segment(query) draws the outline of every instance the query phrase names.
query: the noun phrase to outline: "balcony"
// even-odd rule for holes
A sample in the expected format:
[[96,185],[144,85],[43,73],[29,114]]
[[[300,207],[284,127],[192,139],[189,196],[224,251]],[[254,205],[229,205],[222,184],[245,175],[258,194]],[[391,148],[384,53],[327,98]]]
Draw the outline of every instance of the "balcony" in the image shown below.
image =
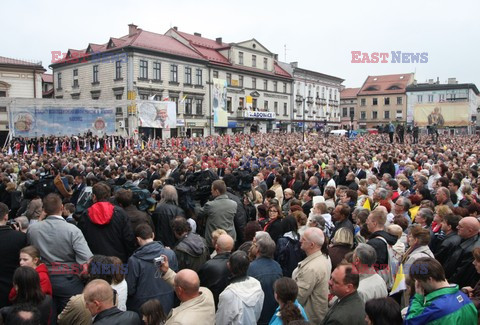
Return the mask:
[[303,101],[303,97],[300,95],[296,95],[296,97],[295,101],[298,103],[302,103]]
[[310,106],[311,105],[314,103],[313,98],[314,97],[308,96],[307,98],[307,102]]

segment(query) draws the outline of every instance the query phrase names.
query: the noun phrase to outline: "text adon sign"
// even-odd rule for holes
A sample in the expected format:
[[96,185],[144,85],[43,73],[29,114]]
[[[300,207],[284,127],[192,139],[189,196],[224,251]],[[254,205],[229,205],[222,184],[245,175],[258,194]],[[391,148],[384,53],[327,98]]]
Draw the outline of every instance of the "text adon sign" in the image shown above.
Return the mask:
[[268,112],[250,111],[246,111],[244,112],[244,116],[245,118],[258,119],[275,119],[276,116],[274,112]]

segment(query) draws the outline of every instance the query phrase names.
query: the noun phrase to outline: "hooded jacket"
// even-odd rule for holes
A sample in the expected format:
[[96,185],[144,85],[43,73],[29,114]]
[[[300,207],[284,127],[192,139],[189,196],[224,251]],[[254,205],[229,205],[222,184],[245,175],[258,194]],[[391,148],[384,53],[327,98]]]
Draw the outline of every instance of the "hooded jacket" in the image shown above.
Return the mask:
[[246,276],[234,279],[230,285],[220,294],[219,301],[218,310],[216,314],[216,324],[235,325],[252,324],[256,324],[261,314],[264,298],[264,294],[260,282],[254,278]]
[[154,241],[146,244],[137,249],[134,253],[128,260],[128,272],[126,278],[128,286],[128,290],[127,309],[139,312],[140,306],[149,299],[157,299],[161,302],[164,311],[167,315],[173,307],[174,299],[174,289],[161,277],[161,273],[155,265],[153,260],[161,255],[167,255],[170,268],[176,271],[178,269],[176,256],[172,250],[166,248],[159,242]]
[[115,256],[126,262],[135,248],[135,239],[128,216],[123,209],[108,202],[97,202],[90,207],[80,220],[78,226],[82,231],[87,242],[93,254],[101,254],[107,256]]
[[371,246],[376,250],[377,256],[376,264],[381,265],[388,265],[388,252],[387,247],[385,243],[382,239],[375,237],[383,237],[388,244],[393,246],[397,241],[397,237],[388,233],[383,230],[377,231],[371,234],[370,238],[366,243]]
[[209,252],[207,244],[204,238],[197,234],[193,233],[189,233],[180,240],[175,247],[174,251],[177,257],[178,262],[178,266],[180,270],[186,268],[194,270],[196,272],[198,272],[201,266],[208,260],[209,256]]

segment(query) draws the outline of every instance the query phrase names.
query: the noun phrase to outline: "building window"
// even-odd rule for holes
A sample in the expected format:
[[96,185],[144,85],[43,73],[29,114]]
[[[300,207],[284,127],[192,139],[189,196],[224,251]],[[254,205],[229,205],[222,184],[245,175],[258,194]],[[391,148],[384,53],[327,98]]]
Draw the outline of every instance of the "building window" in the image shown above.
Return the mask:
[[192,84],[192,71],[191,67],[185,67],[185,79],[184,83],[187,84]]
[[244,64],[243,56],[243,52],[239,52],[239,64],[242,65]]
[[417,95],[417,102],[420,103],[423,101],[423,96],[421,95]]
[[93,68],[93,83],[97,83],[99,82],[98,75],[99,68],[98,65],[94,65]]
[[342,117],[348,117],[348,109],[347,107],[343,107],[342,112]]
[[174,64],[171,65],[170,77],[170,81],[173,82],[178,82],[178,66]]
[[226,76],[227,86],[231,86],[232,82],[232,78],[231,73],[227,73]]
[[332,98],[332,89],[329,89],[329,100],[333,99]]
[[350,107],[350,112],[349,116],[352,117],[354,117],[354,107]]
[[287,93],[287,83],[284,82],[283,85],[283,93]]
[[202,115],[203,112],[202,107],[202,101],[203,103],[202,99],[197,99],[196,102],[196,115]]
[[122,70],[121,61],[116,61],[115,64],[115,79],[117,79],[117,80],[122,78]]
[[384,111],[384,119],[390,119],[390,111]]
[[377,98],[373,98],[372,101],[372,105],[375,105],[373,106],[378,105],[378,99]]
[[397,110],[396,113],[396,117],[397,119],[401,119],[403,116],[402,110]]
[[268,59],[266,58],[264,58],[264,69],[267,70],[268,68]]
[[239,104],[238,108],[243,110],[244,108],[244,97],[239,97]]
[[361,120],[365,120],[366,118],[366,111],[361,111],[360,114],[360,118]]
[[60,72],[58,73],[57,74],[57,89],[62,89],[62,73]]
[[372,111],[372,119],[377,119],[378,117],[378,112],[376,111]]
[[277,81],[274,81],[273,83],[274,91],[277,92],[278,88]]
[[444,102],[445,100],[445,95],[443,94],[439,94],[439,102]]
[[397,105],[402,105],[403,99],[402,101],[402,97],[397,97]]
[[148,100],[149,99],[149,95],[147,94],[140,94],[140,96],[139,96],[141,100]]
[[322,87],[322,99],[325,99],[325,87]]
[[361,106],[366,106],[366,100],[367,99],[363,98],[361,100]]
[[252,88],[255,89],[256,89],[256,78],[252,78]]
[[268,82],[265,78],[264,83],[264,90],[267,90],[268,88]]
[[[120,95],[115,95],[115,99],[118,100],[122,100],[122,94],[118,94]],[[118,109],[120,108],[121,111],[121,107],[118,107],[117,108],[117,115],[118,113]]]
[[267,111],[268,111],[268,101],[265,100],[264,103],[264,110]]
[[196,84],[198,85],[202,85],[203,83],[203,73],[202,69],[196,69]]
[[256,59],[256,55],[252,55],[252,67],[256,67],[257,66]]
[[428,95],[428,102],[433,102],[434,100],[434,96],[432,95]]
[[227,112],[232,113],[233,113],[232,104],[232,97],[227,97]]
[[274,104],[274,111],[277,116],[278,114],[278,102],[275,101]]
[[257,110],[258,106],[257,105],[257,98],[253,98],[252,101],[252,106],[253,110]]
[[334,100],[337,100],[337,91],[335,88],[334,93]]
[[140,60],[140,79],[148,79],[148,61],[146,60]]
[[73,82],[73,88],[78,88],[79,86],[79,84],[78,79],[74,79]]
[[161,79],[161,63],[159,62],[154,62],[153,65],[153,79],[157,81],[160,81]]
[[219,74],[219,72],[215,70],[213,72],[213,78],[218,78]]
[[384,100],[384,105],[390,105],[390,98],[389,97],[385,97]]
[[243,88],[244,82],[244,77],[241,75],[239,75],[239,87]]
[[192,103],[193,99],[191,98],[186,98],[184,104],[185,102],[185,114],[188,115],[192,115]]
[[287,103],[284,103],[284,114],[283,112],[284,116],[286,116],[288,115],[287,108]]

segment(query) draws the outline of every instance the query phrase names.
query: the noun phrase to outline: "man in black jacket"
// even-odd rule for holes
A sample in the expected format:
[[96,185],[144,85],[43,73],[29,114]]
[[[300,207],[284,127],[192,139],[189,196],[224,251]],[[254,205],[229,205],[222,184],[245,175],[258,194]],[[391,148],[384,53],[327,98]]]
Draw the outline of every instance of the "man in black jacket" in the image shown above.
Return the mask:
[[388,250],[387,245],[393,245],[397,242],[397,237],[392,235],[385,231],[385,227],[387,211],[384,207],[378,207],[370,213],[366,221],[366,224],[371,235],[366,243],[374,248],[377,254],[377,259],[375,263],[384,268],[388,265],[389,258],[388,257]]
[[153,222],[156,227],[155,232],[156,237],[164,246],[172,248],[175,247],[176,239],[171,228],[171,223],[175,217],[180,216],[186,217],[185,212],[178,205],[178,196],[177,191],[173,185],[165,185],[161,193],[161,200],[152,216]]
[[87,242],[93,254],[100,254],[108,256],[115,256],[121,259],[125,263],[133,252],[135,248],[135,239],[128,216],[122,208],[114,205],[107,201],[110,197],[111,191],[109,186],[105,183],[101,182],[94,185],[92,189],[92,198],[94,203],[80,219],[78,225],[82,231]]
[[383,160],[380,166],[379,172],[379,176],[384,176],[382,175],[386,173],[390,174],[390,176],[394,177],[395,175],[395,166],[391,159],[392,158],[389,158],[387,154],[383,154],[382,158]]
[[142,322],[138,314],[132,311],[126,311],[124,312],[115,307],[116,293],[111,287],[109,283],[104,280],[98,279],[94,279],[84,288],[84,298],[86,307],[94,318],[93,324],[117,324],[140,325]]
[[232,237],[227,234],[225,234],[218,237],[215,248],[216,254],[213,258],[205,263],[200,269],[198,273],[201,285],[210,289],[213,295],[215,303],[215,307],[217,307],[220,293],[224,290],[229,283],[230,271],[228,270],[227,263],[234,246],[234,241]]
[[[462,217],[452,214],[447,214],[443,219],[441,228],[445,235],[442,241],[438,244],[438,248],[433,252],[437,260],[443,265],[448,258],[460,243],[461,243],[462,239],[457,233],[457,227]],[[418,218],[418,212],[417,215]]]
[[14,272],[19,265],[19,250],[26,246],[27,242],[26,236],[23,232],[12,229],[7,223],[9,209],[4,203],[0,203],[0,282],[0,308],[6,306],[8,303],[8,295],[12,286],[12,280]]

